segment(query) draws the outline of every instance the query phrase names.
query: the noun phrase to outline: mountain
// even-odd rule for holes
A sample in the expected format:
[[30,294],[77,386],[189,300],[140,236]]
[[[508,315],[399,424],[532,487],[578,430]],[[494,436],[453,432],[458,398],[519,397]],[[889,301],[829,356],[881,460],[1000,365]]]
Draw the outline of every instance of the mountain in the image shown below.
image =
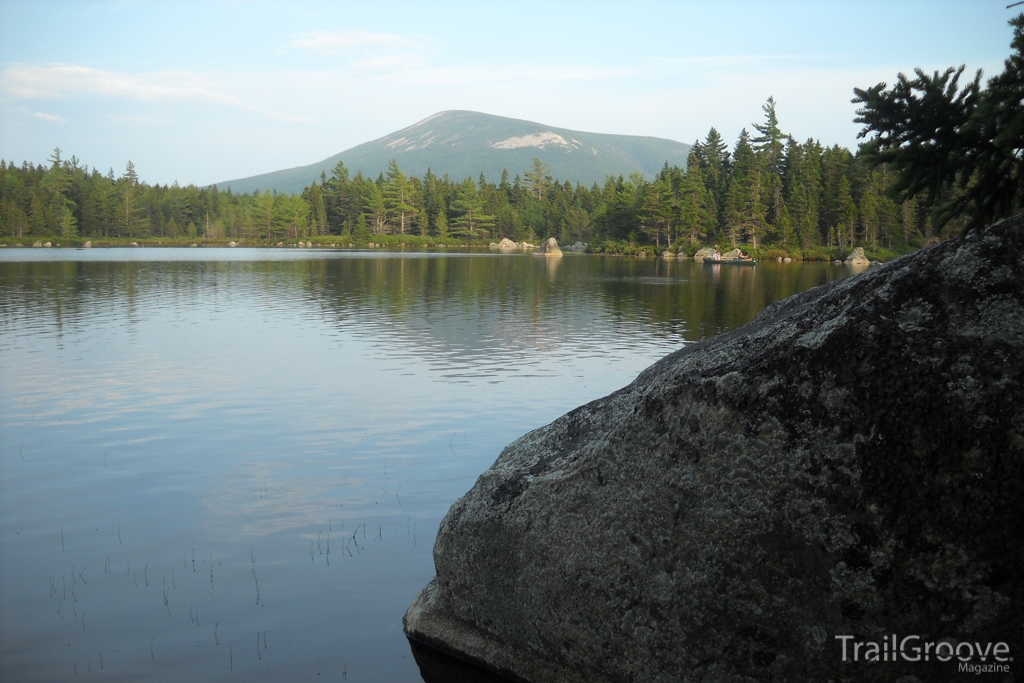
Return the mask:
[[444,111],[382,138],[359,145],[314,164],[218,183],[220,189],[230,188],[236,192],[270,189],[283,193],[298,193],[325,173],[329,176],[339,160],[343,160],[352,175],[361,170],[366,177],[377,178],[394,158],[407,175],[422,177],[429,167],[439,177],[447,173],[452,179],[478,178],[481,171],[491,181],[497,182],[505,168],[512,178],[531,168],[535,156],[551,167],[551,176],[561,181],[580,182],[588,186],[595,182],[602,183],[608,175],[619,176],[639,172],[649,179],[666,163],[685,167],[691,145],[663,138],[592,133],[553,127],[538,123],[468,111]]

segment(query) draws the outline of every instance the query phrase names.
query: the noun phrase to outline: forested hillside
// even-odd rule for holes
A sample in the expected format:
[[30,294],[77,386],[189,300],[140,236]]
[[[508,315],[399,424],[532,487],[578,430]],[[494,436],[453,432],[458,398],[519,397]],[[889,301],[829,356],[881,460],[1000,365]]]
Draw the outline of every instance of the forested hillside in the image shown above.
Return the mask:
[[141,182],[131,161],[121,175],[92,169],[56,150],[46,165],[0,163],[0,234],[10,241],[42,237],[73,239],[129,238],[134,239],[244,240],[253,244],[316,238],[329,243],[391,242],[394,235],[409,243],[451,240],[485,243],[502,238],[533,241],[553,236],[561,243],[590,242],[593,250],[629,253],[637,250],[694,249],[698,244],[743,245],[760,252],[779,250],[798,257],[821,257],[821,248],[861,246],[899,251],[960,230],[958,221],[947,224],[940,235],[933,234],[927,204],[913,197],[897,204],[886,191],[891,179],[886,166],[872,166],[861,155],[837,146],[825,148],[813,139],[801,143],[781,129],[772,98],[752,132],[743,131],[731,149],[714,128],[693,146],[686,168],[666,164],[650,182],[639,175],[609,177],[588,187],[555,178],[539,158],[528,168],[507,169],[499,178],[476,177],[455,179],[430,173],[411,178],[394,162],[375,179],[352,173],[341,163],[296,195],[259,192],[240,194],[209,188],[151,185]]
[[315,164],[217,183],[219,187],[245,192],[270,189],[285,193],[299,192],[320,177],[321,173],[330,174],[340,160],[353,172],[360,171],[371,178],[386,172],[392,159],[409,175],[422,177],[428,169],[441,176],[447,174],[456,179],[485,175],[496,180],[506,168],[512,173],[529,167],[536,156],[551,167],[553,177],[587,185],[603,182],[606,176],[629,175],[637,170],[649,181],[667,160],[670,165],[685,165],[690,145],[662,138],[639,136],[599,134],[553,127],[540,123],[468,111],[443,111],[387,136],[354,147]]

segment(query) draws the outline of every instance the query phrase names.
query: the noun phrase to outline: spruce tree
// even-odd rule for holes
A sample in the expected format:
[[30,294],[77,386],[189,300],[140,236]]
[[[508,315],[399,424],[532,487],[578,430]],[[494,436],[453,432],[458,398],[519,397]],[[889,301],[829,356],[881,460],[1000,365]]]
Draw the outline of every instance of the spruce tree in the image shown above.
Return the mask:
[[801,145],[789,137],[787,144],[783,165],[784,179],[784,197],[795,242],[803,249],[819,243],[818,230],[821,184],[820,180],[821,146],[812,139]]
[[713,126],[709,131],[704,143],[694,143],[694,150],[701,166],[706,187],[710,193],[715,205],[715,212],[718,218],[720,228],[724,228],[725,213],[725,200],[728,188],[728,183],[730,171],[730,155],[727,145],[717,130]]
[[865,158],[874,165],[891,164],[895,172],[893,188],[898,202],[919,197],[933,208],[933,217],[939,227],[960,216],[966,217],[966,227],[979,227],[1024,208],[1024,83],[1024,13],[1009,21],[1013,28],[1012,55],[1004,62],[1004,71],[981,89],[981,70],[962,89],[959,84],[965,66],[928,74],[917,68],[913,80],[900,73],[891,89],[883,82],[866,89],[855,88],[853,102],[861,105],[855,121],[864,125],[859,137],[871,137],[865,148]]
[[482,199],[476,186],[471,179],[467,179],[461,186],[456,199],[451,206],[451,211],[457,216],[452,226],[454,234],[472,239],[485,236],[494,225],[495,216],[485,214]]
[[435,229],[438,237],[444,239],[449,236],[449,226],[447,216],[447,210],[443,199],[439,200],[437,213],[435,217]]
[[679,192],[679,226],[682,236],[686,237],[691,244],[713,232],[717,224],[717,208],[710,192],[706,187],[703,170],[695,152],[691,152],[686,172],[683,176]]
[[145,233],[148,226],[145,217],[141,215],[139,200],[140,189],[138,177],[133,163],[129,160],[124,174],[117,182],[121,189],[121,197],[122,201],[121,214],[123,225],[128,237],[132,237]]
[[726,202],[726,233],[729,240],[734,245],[745,239],[756,248],[758,239],[763,235],[766,225],[765,215],[767,210],[763,200],[764,183],[763,178],[762,158],[757,155],[751,146],[748,132],[743,128],[733,154],[733,170]]
[[61,222],[61,233],[64,238],[69,239],[75,238],[78,234],[77,229],[77,221],[70,208],[65,208],[62,221]]
[[320,185],[314,182],[309,189],[311,204],[311,212],[312,220],[316,233],[321,236],[327,235],[327,215],[324,200],[323,192]]
[[360,213],[356,220],[353,232],[353,238],[359,241],[366,241],[370,235],[367,222],[366,217],[363,213]]
[[[661,173],[653,183],[647,184],[644,189],[640,209],[638,213],[641,225],[641,230],[650,237],[654,238],[656,248],[660,249],[660,240],[664,233],[667,237],[673,215],[673,206],[675,198],[670,185]],[[667,246],[671,246],[671,239],[669,238]]]

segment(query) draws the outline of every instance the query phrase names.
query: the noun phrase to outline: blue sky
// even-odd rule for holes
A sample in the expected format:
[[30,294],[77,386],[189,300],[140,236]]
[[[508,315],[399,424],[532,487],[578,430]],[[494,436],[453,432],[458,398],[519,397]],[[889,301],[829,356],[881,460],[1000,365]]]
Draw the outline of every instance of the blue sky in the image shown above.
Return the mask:
[[898,72],[961,65],[995,75],[1010,52],[1009,1],[905,2],[588,2],[537,3],[447,2],[27,2],[0,0],[0,158],[43,163],[56,146],[87,164],[120,174],[132,159],[142,179],[152,183],[204,184],[310,163],[401,128],[445,109],[468,109],[587,131],[656,136],[691,142],[715,126],[731,144],[743,127],[761,119],[761,104],[774,95],[783,132],[853,149],[857,143],[852,88],[892,81]]

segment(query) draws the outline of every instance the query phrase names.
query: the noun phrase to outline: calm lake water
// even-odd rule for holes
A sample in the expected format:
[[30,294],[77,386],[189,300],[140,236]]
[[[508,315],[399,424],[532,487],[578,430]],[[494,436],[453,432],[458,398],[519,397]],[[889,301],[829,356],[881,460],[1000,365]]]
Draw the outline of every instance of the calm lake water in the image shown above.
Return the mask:
[[849,274],[845,266],[767,263],[755,268],[575,255],[556,260],[520,255],[221,249],[1,249],[0,254],[0,680],[67,681],[77,675],[105,681],[420,681],[400,624],[408,604],[433,575],[431,551],[440,519],[510,441],[579,405],[615,391],[654,361],[688,342],[743,325],[768,303]]

